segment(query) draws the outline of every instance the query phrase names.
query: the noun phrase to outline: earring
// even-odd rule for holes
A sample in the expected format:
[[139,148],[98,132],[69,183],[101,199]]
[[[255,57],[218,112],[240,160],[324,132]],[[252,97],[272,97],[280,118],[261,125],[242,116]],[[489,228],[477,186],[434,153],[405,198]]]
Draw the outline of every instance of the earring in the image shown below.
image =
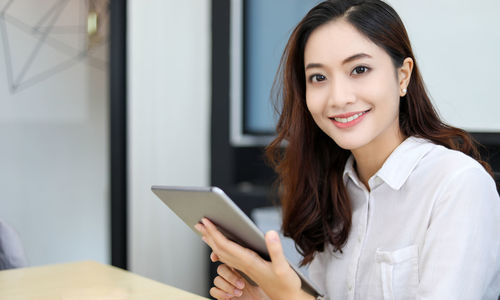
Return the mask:
[[405,88],[402,89],[403,94],[406,94],[407,93],[407,89]]

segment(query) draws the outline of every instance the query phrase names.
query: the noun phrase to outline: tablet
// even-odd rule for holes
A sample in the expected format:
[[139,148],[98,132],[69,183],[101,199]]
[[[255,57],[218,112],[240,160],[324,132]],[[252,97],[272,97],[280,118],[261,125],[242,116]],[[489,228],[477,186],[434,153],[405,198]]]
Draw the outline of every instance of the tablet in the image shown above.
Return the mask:
[[[220,189],[216,187],[184,187],[162,186],[152,186],[152,191],[180,218],[197,234],[201,235],[194,227],[204,216],[212,221],[227,238],[245,247],[253,250],[266,260],[270,260],[265,241],[264,234],[244,212]],[[301,280],[303,290],[314,296],[322,296],[322,293],[294,266],[290,264]],[[255,284],[244,274],[242,274],[250,283]]]

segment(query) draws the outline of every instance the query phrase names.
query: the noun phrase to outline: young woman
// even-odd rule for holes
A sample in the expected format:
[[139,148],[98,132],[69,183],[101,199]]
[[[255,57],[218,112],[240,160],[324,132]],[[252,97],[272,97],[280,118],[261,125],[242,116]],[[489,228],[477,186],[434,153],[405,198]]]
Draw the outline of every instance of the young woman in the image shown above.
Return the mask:
[[[473,142],[466,132],[445,124],[440,120],[427,95],[404,25],[394,10],[384,2],[377,0],[334,0],[323,2],[312,9],[293,31],[284,53],[280,70],[282,109],[277,128],[278,136],[266,150],[280,177],[284,234],[293,238],[304,257],[302,263],[309,264],[310,277],[330,299],[497,299],[500,293],[500,201],[489,166],[481,160]],[[286,262],[277,233],[272,231],[265,234],[271,261],[265,261],[253,252],[225,239],[208,219],[196,226],[212,249],[211,260],[222,262],[210,294],[217,299],[309,299],[314,298],[301,290],[300,280]],[[252,286],[235,271],[241,270],[257,283],[259,287]]]

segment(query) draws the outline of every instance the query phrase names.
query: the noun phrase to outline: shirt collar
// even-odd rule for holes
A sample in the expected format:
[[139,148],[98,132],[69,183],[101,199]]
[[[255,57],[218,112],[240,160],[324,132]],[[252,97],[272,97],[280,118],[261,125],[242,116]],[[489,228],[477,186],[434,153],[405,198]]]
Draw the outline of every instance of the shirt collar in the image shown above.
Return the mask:
[[344,185],[347,185],[348,179],[351,178],[355,184],[359,186],[359,181],[360,181],[354,168],[354,156],[351,154],[348,159],[346,163],[345,168],[343,174]]
[[[372,189],[378,184],[379,178],[389,185],[393,190],[399,190],[406,181],[423,156],[429,152],[433,148],[433,143],[423,138],[409,137],[399,145],[390,155],[386,160],[383,165],[369,180],[370,189]],[[360,188],[362,184],[354,168],[354,156],[351,154],[346,163],[343,175],[344,183],[347,184],[348,179],[351,178]]]

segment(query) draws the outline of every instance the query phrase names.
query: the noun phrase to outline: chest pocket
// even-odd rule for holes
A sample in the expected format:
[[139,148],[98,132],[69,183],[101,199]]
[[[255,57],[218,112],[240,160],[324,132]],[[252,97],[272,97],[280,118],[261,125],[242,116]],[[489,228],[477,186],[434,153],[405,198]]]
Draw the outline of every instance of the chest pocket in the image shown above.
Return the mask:
[[375,255],[376,263],[380,276],[380,280],[379,284],[381,285],[384,300],[397,300],[416,299],[416,296],[419,282],[418,273],[418,249],[417,245],[412,245],[407,247],[393,251],[384,251],[380,249],[377,249]]

